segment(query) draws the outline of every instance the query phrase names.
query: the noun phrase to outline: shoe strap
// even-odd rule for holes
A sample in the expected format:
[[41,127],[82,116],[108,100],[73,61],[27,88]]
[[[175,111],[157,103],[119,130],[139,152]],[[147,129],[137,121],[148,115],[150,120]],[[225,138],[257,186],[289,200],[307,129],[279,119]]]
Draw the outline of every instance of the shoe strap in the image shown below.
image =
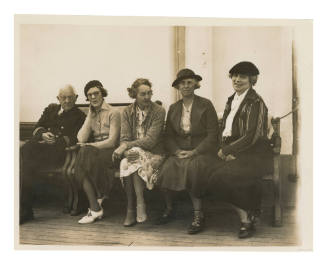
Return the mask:
[[201,217],[198,215],[194,215],[192,225],[195,226],[199,227],[201,223]]

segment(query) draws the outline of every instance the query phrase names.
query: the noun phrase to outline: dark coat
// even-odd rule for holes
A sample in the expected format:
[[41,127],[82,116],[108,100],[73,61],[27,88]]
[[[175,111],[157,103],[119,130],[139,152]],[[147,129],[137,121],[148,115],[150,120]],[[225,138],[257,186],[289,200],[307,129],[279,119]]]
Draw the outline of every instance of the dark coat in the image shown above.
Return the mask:
[[[262,98],[258,95],[254,89],[250,88],[242,102],[234,118],[232,125],[232,135],[228,144],[222,146],[222,152],[226,155],[231,154],[236,156],[240,153],[246,152],[249,153],[256,153],[267,152],[269,145],[267,137],[268,131],[268,110]],[[223,117],[223,129],[225,128],[226,120],[231,110],[231,106],[235,93],[228,98]]]
[[38,121],[35,127],[33,134],[33,139],[37,140],[41,140],[42,133],[50,131],[57,136],[57,140],[56,144],[60,146],[68,146],[76,144],[77,140],[77,134],[79,130],[83,124],[86,116],[79,108],[75,106],[71,109],[58,115],[58,113],[61,107],[59,104],[51,104],[45,108],[41,117]]
[[[75,106],[70,110],[59,115],[58,114],[61,106],[57,104],[50,104],[44,111],[36,125],[33,134],[33,138],[21,147],[20,151],[21,157],[20,163],[21,168],[20,181],[20,211],[22,216],[26,211],[31,213],[33,194],[34,178],[39,170],[45,167],[57,167],[61,166],[65,158],[65,148],[69,145],[74,145],[77,141],[77,133],[84,122],[85,118],[85,114]],[[49,145],[42,143],[42,133],[49,131],[58,137],[57,138],[55,145]]]
[[218,120],[216,111],[211,101],[205,98],[196,95],[195,94],[191,112],[191,130],[189,134],[185,135],[181,129],[180,126],[183,104],[181,100],[171,105],[168,112],[166,125],[165,144],[169,154],[174,154],[177,149],[191,150],[195,149],[198,154],[203,154],[214,153],[217,151],[218,139]]
[[[217,157],[213,159],[208,160],[206,170],[209,176],[206,192],[224,201],[228,202],[245,210],[257,211],[261,206],[261,198],[262,194],[261,187],[261,177],[266,174],[271,173],[273,168],[272,161],[273,163],[272,153],[267,136],[268,120],[268,110],[262,98],[256,93],[254,89],[250,88],[235,115],[232,125],[232,136],[226,140],[222,147],[222,152],[226,155],[230,154],[235,155],[236,159],[229,161],[224,161]],[[225,126],[227,117],[231,110],[231,104],[235,94],[228,98],[223,117],[223,129]]]

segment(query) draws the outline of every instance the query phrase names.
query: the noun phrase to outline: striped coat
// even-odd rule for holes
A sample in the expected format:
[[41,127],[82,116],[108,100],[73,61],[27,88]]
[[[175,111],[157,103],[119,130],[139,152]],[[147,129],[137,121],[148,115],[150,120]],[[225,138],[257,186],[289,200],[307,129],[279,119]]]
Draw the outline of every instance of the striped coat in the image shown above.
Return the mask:
[[[260,150],[261,143],[268,143],[267,135],[268,127],[268,110],[263,100],[256,92],[253,88],[250,88],[247,94],[241,104],[233,120],[231,141],[227,145],[223,145],[222,152],[226,155],[230,154],[235,155],[240,153],[254,151],[259,152]],[[235,93],[228,98],[223,117],[223,130],[225,127],[227,118],[231,110],[231,106]]]

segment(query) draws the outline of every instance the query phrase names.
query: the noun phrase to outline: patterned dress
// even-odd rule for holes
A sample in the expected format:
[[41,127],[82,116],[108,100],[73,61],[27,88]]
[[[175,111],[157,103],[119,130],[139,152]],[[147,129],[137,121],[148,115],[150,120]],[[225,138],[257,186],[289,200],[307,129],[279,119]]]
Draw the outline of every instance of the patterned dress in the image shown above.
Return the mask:
[[[163,155],[158,154],[154,154],[148,151],[146,151],[139,147],[133,147],[127,151],[130,152],[136,152],[139,154],[139,158],[132,162],[128,162],[127,158],[123,159],[120,164],[120,177],[122,181],[123,177],[127,177],[136,172],[145,182],[148,189],[151,190],[154,186],[158,179],[159,170],[165,158]],[[142,110],[137,107],[136,112],[137,123],[136,128],[137,139],[143,138],[145,135],[144,121],[145,121],[147,114],[147,110]]]

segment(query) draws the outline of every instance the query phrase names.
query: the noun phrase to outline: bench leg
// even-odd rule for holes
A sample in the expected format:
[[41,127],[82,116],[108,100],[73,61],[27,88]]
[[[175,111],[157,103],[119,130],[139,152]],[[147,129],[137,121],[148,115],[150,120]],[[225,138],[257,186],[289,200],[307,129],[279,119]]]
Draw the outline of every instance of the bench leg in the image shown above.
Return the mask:
[[65,213],[70,213],[72,209],[73,201],[73,194],[72,185],[70,181],[67,177],[65,180],[65,199],[63,211]]
[[78,215],[82,212],[81,211],[79,207],[79,197],[78,192],[79,192],[76,185],[74,184],[72,184],[72,206],[71,215],[74,216]]
[[281,157],[277,156],[274,159],[274,173],[273,177],[274,187],[274,197],[273,216],[273,226],[279,227],[282,226],[282,212],[281,193],[281,189],[280,170],[280,158]]
[[70,182],[70,193],[71,209],[70,214],[73,216],[79,215],[81,212],[81,211],[78,207],[79,200],[78,189],[77,185],[75,184],[74,177],[74,167],[77,154],[76,150],[71,153],[71,159],[69,164],[67,168],[67,173],[68,179]]
[[70,164],[72,156],[71,152],[67,151],[65,161],[63,166],[61,170],[61,173],[63,177],[65,193],[65,200],[63,209],[63,213],[70,213],[72,205],[72,193],[71,184],[69,178],[68,172],[67,172],[69,164]]

